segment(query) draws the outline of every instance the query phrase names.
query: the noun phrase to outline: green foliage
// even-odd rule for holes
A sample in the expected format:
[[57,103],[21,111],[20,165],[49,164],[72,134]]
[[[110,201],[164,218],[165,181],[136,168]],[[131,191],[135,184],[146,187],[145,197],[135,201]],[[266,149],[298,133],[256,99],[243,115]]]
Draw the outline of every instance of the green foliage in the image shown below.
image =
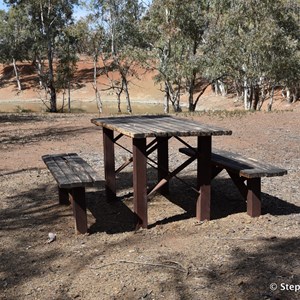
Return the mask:
[[26,23],[20,22],[23,24],[29,24],[33,41],[31,49],[36,59],[37,56],[40,64],[45,56],[48,62],[48,69],[42,73],[40,69],[40,77],[46,90],[47,90],[50,95],[50,112],[57,112],[56,95],[56,86],[53,62],[56,55],[55,51],[59,46],[60,40],[61,42],[64,31],[72,22],[73,5],[79,4],[77,0],[43,0],[39,1],[31,0],[26,0],[22,1],[16,0],[10,0],[6,2],[13,5],[10,10],[12,12],[15,6],[18,11],[22,11],[24,16],[28,16]]
[[[225,74],[242,81],[245,77],[251,82],[255,82],[261,77],[267,77],[277,81],[281,80],[284,73],[292,65],[289,63],[290,58],[294,56],[298,47],[299,40],[299,29],[295,21],[286,11],[281,0],[270,1],[243,0],[241,1],[236,1],[220,14],[216,11],[212,19],[212,25],[207,32],[206,38],[208,42],[203,49],[207,55],[207,73],[211,78]],[[229,1],[224,1],[225,5]]]
[[202,67],[203,53],[200,46],[204,43],[203,36],[209,24],[208,16],[209,8],[209,1],[197,0],[189,0],[184,2],[177,0],[167,1],[169,0],[154,0],[143,22],[144,31],[148,38],[147,40],[152,53],[151,62],[155,64],[158,75],[154,78],[159,82],[165,82],[166,99],[171,102],[175,111],[180,109],[179,101],[182,89],[186,89],[190,95],[190,106],[193,106],[193,100],[195,85],[197,80],[202,73]]
[[11,63],[13,59],[21,61],[29,58],[29,50],[32,43],[32,38],[30,33],[30,29],[28,16],[22,11],[16,7],[12,7],[8,12],[0,11],[0,61],[3,63]]
[[78,60],[77,51],[77,43],[78,41],[71,30],[65,30],[65,32],[59,36],[60,41],[59,41],[57,49],[57,58],[58,62],[56,70],[56,87],[60,89],[61,88],[63,89],[70,88],[70,84],[74,76],[76,69],[76,64]]
[[[56,111],[56,88],[65,87],[65,82],[69,83],[76,68],[77,53],[84,53],[93,57],[95,63],[102,58],[108,77],[113,71],[119,73],[121,79],[117,81],[111,77],[112,88],[117,90],[118,96],[124,91],[130,106],[128,85],[132,76],[137,76],[135,68],[137,62],[156,72],[155,80],[164,86],[167,102],[171,102],[175,111],[180,109],[180,98],[182,93],[188,93],[190,111],[195,110],[198,101],[209,83],[226,81],[228,88],[244,95],[245,102],[255,100],[251,108],[256,108],[259,101],[263,102],[267,95],[271,95],[275,86],[281,86],[292,92],[295,99],[300,96],[299,18],[300,0],[188,0],[184,1],[174,0],[153,0],[148,8],[143,0],[91,0],[84,3],[90,8],[91,14],[75,23],[72,18],[74,6],[78,4],[78,0],[43,0],[39,1],[29,0],[8,0],[4,2],[11,4],[9,12],[0,11],[0,61],[4,62],[31,58],[41,64],[47,61],[40,75],[45,87],[50,92],[52,104],[51,110]],[[56,71],[52,65],[55,58],[59,63]]]

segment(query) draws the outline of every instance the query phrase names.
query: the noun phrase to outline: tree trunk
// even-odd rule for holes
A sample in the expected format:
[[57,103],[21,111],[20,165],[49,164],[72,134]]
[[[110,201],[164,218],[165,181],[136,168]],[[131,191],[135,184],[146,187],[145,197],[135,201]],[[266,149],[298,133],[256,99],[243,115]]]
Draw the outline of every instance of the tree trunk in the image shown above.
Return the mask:
[[54,79],[53,60],[53,49],[51,40],[49,40],[48,43],[48,52],[47,54],[48,58],[49,70],[48,87],[50,91],[50,112],[57,112],[57,102],[56,89],[54,83]]
[[37,69],[39,80],[39,84],[42,89],[43,85],[43,66],[40,55],[38,55],[37,60]]
[[122,89],[119,90],[121,91],[116,92],[117,96],[117,101],[118,113],[121,113],[121,97]]
[[21,91],[22,89],[21,83],[19,78],[19,74],[15,59],[13,57],[13,65],[15,74],[18,87],[18,90]]
[[269,108],[267,110],[270,112],[272,109],[273,102],[274,96],[274,91],[275,89],[273,85],[270,96],[270,99],[267,107]]
[[290,88],[287,88],[286,91],[286,95],[287,101],[288,103],[292,103],[292,100]]
[[194,78],[190,81],[188,90],[189,94],[189,100],[188,98],[189,107],[189,111],[192,112],[194,108],[193,101],[194,103],[194,96],[193,98],[195,86],[195,80]]
[[249,109],[249,101],[248,96],[249,98],[248,93],[249,93],[247,81],[248,80],[244,80],[244,109],[247,110]]
[[71,113],[71,87],[70,80],[68,80],[68,112]]
[[[189,104],[189,111],[193,111],[195,110],[194,101],[194,93],[195,89],[196,77],[197,72],[194,70],[193,69],[193,74],[191,79],[190,79],[188,84],[189,84],[188,88],[189,98],[188,100]],[[195,56],[196,52],[197,47],[195,43],[194,46],[193,53]]]
[[175,112],[181,112],[182,110],[180,106],[180,85],[178,85],[178,89],[176,93],[175,92],[174,101],[174,106]]
[[226,91],[224,82],[220,80],[217,80],[217,82],[218,90],[219,90],[221,95],[224,97],[228,94],[227,93]]
[[123,77],[122,80],[122,85],[123,85],[126,97],[127,107],[127,112],[131,114],[132,112],[131,104],[130,99],[128,87],[128,83],[126,79],[126,78]]
[[249,111],[252,107],[252,105],[254,92],[253,88],[254,89],[252,84],[251,83],[250,90],[250,94],[248,100],[248,109]]
[[165,87],[164,91],[165,89],[164,104],[164,113],[169,113],[169,103],[170,97],[169,90],[167,82],[165,82]]
[[254,110],[257,110],[257,108],[259,101],[260,97],[259,96],[259,91],[260,89],[258,85],[257,85],[253,87],[253,94],[254,98],[253,96],[252,107],[250,107]]
[[64,110],[65,96],[66,92],[64,88],[63,90],[62,99],[62,104],[61,111],[63,114]]
[[98,89],[97,82],[97,59],[98,61],[96,54],[94,57],[94,83],[95,97],[97,105],[98,110],[101,114],[102,112],[102,103],[100,93]]

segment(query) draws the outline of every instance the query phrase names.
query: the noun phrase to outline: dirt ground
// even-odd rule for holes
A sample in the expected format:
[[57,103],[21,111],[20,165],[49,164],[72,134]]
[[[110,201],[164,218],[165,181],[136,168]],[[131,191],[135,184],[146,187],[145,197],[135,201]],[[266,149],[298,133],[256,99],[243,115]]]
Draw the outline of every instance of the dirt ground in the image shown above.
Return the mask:
[[[88,161],[103,177],[102,136],[101,130],[90,123],[90,119],[98,116],[89,114],[68,115],[56,114],[0,114],[0,179],[0,299],[86,299],[209,299],[300,299],[300,285],[300,201],[299,196],[300,154],[300,108],[295,105],[284,111],[247,113],[241,112],[215,112],[181,116],[231,129],[234,135],[213,138],[213,146],[238,152],[287,169],[289,174],[282,177],[266,178],[262,179],[262,197],[263,215],[257,218],[250,218],[245,212],[246,207],[240,195],[226,174],[222,173],[213,181],[212,196],[212,221],[197,222],[195,218],[195,202],[198,195],[183,183],[175,179],[171,182],[171,192],[168,198],[157,195],[149,201],[149,229],[134,231],[131,191],[131,166],[123,171],[118,178],[119,202],[108,204],[105,199],[104,187],[87,189],[88,222],[90,231],[89,235],[75,235],[71,207],[59,205],[55,181],[43,164],[40,156],[49,153],[76,152]],[[178,151],[178,142],[171,140],[170,167],[175,167],[184,158]],[[192,185],[195,181],[196,166],[192,164],[180,174],[181,178]],[[129,156],[123,149],[117,149],[118,165]],[[155,171],[149,167],[149,185],[155,181]],[[47,243],[49,232],[56,233],[56,241]],[[129,140],[123,138],[122,143],[129,146]]]
[[[234,135],[213,138],[213,145],[265,161],[288,170],[287,176],[262,179],[262,216],[253,219],[245,213],[246,205],[235,187],[225,172],[220,174],[212,183],[212,221],[197,222],[195,218],[195,205],[197,194],[183,182],[176,179],[171,181],[168,199],[159,195],[149,200],[149,229],[134,230],[131,193],[132,179],[132,167],[128,167],[118,176],[118,202],[106,203],[104,187],[87,189],[88,222],[90,235],[75,235],[71,207],[58,205],[57,185],[41,160],[42,155],[52,153],[76,152],[89,162],[104,178],[101,130],[91,123],[90,119],[99,115],[87,114],[0,113],[0,299],[12,300],[119,299],[202,299],[300,299],[300,201],[299,197],[300,175],[300,102],[287,106],[284,101],[276,100],[271,113],[234,111],[243,104],[231,98],[216,97],[208,91],[201,98],[200,109],[218,110],[204,113],[184,114],[179,116],[231,129]],[[40,101],[34,70],[26,65],[20,66],[23,91],[17,93],[11,69],[0,65],[0,108],[13,101]],[[83,60],[79,65],[76,88],[72,93],[72,99],[83,101],[92,99],[92,63]],[[161,104],[163,96],[151,78],[151,74],[144,74],[132,87],[132,100],[154,101]],[[170,168],[175,168],[185,157],[178,152],[179,142],[170,140]],[[180,173],[180,177],[190,185],[195,183],[196,165],[192,164]],[[116,151],[118,166],[130,155],[119,147]],[[149,186],[156,180],[156,171],[149,166],[148,173]],[[48,233],[56,233],[56,240],[48,244]],[[124,137],[121,143],[130,149],[130,141]],[[114,95],[107,93],[103,100],[114,100]]]

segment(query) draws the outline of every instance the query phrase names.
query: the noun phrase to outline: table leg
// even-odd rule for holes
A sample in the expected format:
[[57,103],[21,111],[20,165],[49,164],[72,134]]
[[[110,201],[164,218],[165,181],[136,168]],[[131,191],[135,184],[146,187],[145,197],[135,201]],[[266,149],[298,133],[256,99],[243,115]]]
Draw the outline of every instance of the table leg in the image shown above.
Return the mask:
[[147,164],[146,149],[146,138],[141,138],[139,139],[133,138],[133,172],[134,206],[134,211],[138,219],[136,228],[142,227],[143,228],[147,228],[148,224],[147,205],[147,167],[146,162]]
[[197,187],[199,191],[199,195],[196,206],[196,218],[200,221],[206,220],[210,220],[210,213],[211,191],[211,156],[212,140],[211,136],[202,136],[198,138],[198,151],[199,153],[197,171]]
[[114,201],[116,198],[116,184],[115,163],[115,155],[114,148],[113,131],[109,129],[105,128],[103,128],[103,140],[104,158],[105,180],[105,187],[107,199],[109,201]]
[[[168,151],[168,137],[157,137],[157,141],[158,145],[157,152],[158,172],[158,183],[162,179],[167,177],[168,175],[169,168]],[[167,181],[166,185],[165,183],[161,189],[160,187],[160,193],[163,195],[167,195],[169,192],[169,184]]]

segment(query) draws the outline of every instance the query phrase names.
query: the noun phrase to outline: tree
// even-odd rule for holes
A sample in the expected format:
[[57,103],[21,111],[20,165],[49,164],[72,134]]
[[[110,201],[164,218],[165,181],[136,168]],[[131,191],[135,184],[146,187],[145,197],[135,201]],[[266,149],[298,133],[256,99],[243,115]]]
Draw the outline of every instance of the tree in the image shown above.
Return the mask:
[[205,37],[207,42],[203,50],[206,54],[206,73],[209,78],[215,78],[221,76],[225,77],[230,80],[229,84],[235,83],[237,87],[242,87],[245,109],[258,109],[266,97],[267,91],[271,96],[275,86],[285,81],[291,82],[291,77],[296,76],[299,81],[299,77],[292,66],[296,65],[299,66],[298,52],[299,44],[299,27],[295,20],[287,10],[281,0],[269,1],[246,0],[236,1],[215,1],[215,6],[211,18],[211,25]]
[[59,46],[57,50],[57,59],[58,61],[56,71],[57,75],[57,82],[56,87],[59,89],[63,89],[63,101],[62,110],[64,109],[64,105],[65,91],[68,90],[68,112],[71,112],[71,94],[70,96],[71,88],[71,82],[74,76],[76,69],[76,64],[78,60],[77,53],[77,43],[78,41],[72,31],[71,27],[64,30],[59,37]]
[[[171,102],[174,111],[180,111],[180,97],[182,92],[187,91],[190,111],[195,110],[198,101],[203,92],[201,91],[195,100],[196,91],[196,87],[203,78],[202,62],[203,58],[203,53],[200,48],[204,41],[203,36],[207,29],[209,22],[207,16],[210,6],[209,1],[199,0],[188,0],[183,2],[176,0],[155,0],[151,6],[148,13],[144,19],[144,29],[147,34],[147,40],[150,48],[152,57],[149,56],[150,64],[154,64],[158,74],[155,79],[159,82],[163,82],[165,93],[165,112],[169,111],[169,102]],[[207,84],[205,84],[204,89],[206,88]]]
[[14,4],[16,7],[28,12],[30,22],[32,26],[33,34],[35,37],[35,44],[39,45],[39,51],[41,56],[45,54],[47,58],[48,68],[42,76],[42,81],[50,95],[50,112],[57,112],[57,101],[54,68],[55,51],[59,36],[66,26],[72,22],[73,6],[78,4],[78,0],[42,0],[38,1],[32,0],[6,0],[5,2],[9,4]]
[[157,83],[162,82],[164,86],[165,97],[164,106],[164,110],[167,114],[169,111],[169,105],[170,101],[175,112],[180,110],[180,98],[182,77],[181,66],[181,61],[183,60],[184,46],[179,40],[178,28],[175,27],[176,10],[179,6],[179,1],[173,1],[155,0],[152,4],[143,21],[144,32],[147,37],[148,48],[145,52],[146,55],[143,57],[144,63],[158,72],[154,78]]
[[98,109],[101,114],[102,110],[102,104],[100,92],[97,81],[97,77],[99,73],[98,70],[98,65],[99,57],[103,49],[104,37],[104,31],[103,27],[99,24],[97,15],[90,14],[86,18],[82,18],[74,25],[73,29],[74,33],[77,37],[78,41],[78,48],[79,53],[84,53],[91,57],[92,57],[94,69],[93,74],[93,88],[95,92],[95,97]]
[[29,58],[29,49],[32,41],[28,24],[28,19],[27,15],[16,7],[13,7],[7,12],[0,10],[0,61],[3,63],[12,63],[13,65],[15,75],[18,88],[20,92],[22,89],[19,73],[17,65],[17,61],[22,61]]
[[114,73],[114,71],[118,72],[120,80],[116,81],[111,76],[110,81],[112,84],[111,88],[115,91],[120,100],[120,93],[125,92],[127,105],[127,110],[130,114],[132,111],[129,90],[130,77],[136,75],[135,69],[136,61],[134,57],[135,49],[143,46],[143,38],[139,30],[139,23],[145,7],[142,5],[142,1],[134,0],[97,0],[92,2],[100,17],[102,27],[104,30],[104,42],[102,50],[102,60],[105,68],[111,72],[105,72],[109,76]]

